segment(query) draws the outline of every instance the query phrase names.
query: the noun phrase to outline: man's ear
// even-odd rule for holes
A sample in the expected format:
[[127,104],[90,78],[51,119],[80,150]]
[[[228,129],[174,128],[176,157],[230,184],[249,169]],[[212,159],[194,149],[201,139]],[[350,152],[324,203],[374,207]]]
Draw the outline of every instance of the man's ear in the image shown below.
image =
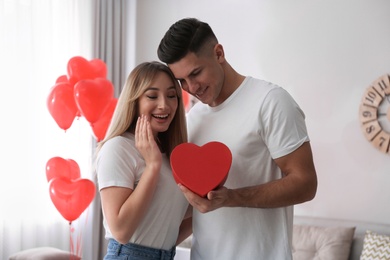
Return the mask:
[[223,61],[224,59],[224,50],[222,45],[218,43],[218,44],[215,45],[214,49],[214,53],[216,54],[218,61]]

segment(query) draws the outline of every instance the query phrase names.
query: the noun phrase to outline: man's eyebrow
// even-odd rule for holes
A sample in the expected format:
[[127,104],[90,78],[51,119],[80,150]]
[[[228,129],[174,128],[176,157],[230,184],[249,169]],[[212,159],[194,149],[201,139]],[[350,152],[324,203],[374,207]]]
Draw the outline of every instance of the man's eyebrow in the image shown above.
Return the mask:
[[[190,77],[192,76],[202,69],[201,67],[197,67],[195,68],[188,73],[185,77]],[[175,79],[180,81],[184,80],[184,78],[177,78]]]
[[188,75],[189,76],[191,76],[195,74],[203,68],[197,67],[193,69]]

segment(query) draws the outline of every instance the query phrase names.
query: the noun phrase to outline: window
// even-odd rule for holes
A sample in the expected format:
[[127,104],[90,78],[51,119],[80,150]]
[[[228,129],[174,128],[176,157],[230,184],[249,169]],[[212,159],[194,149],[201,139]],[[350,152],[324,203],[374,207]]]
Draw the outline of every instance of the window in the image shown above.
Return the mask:
[[84,118],[76,119],[67,131],[60,129],[51,116],[46,106],[46,100],[50,90],[58,77],[67,73],[67,61],[74,56],[81,56],[91,60],[93,46],[92,1],[68,0],[1,0],[0,5],[0,69],[1,99],[0,104],[2,145],[0,193],[0,259],[7,259],[10,254],[22,249],[38,246],[52,246],[63,249],[69,249],[69,225],[56,209],[50,198],[45,168],[47,160],[56,156],[75,160],[79,165],[82,178],[91,178],[91,170],[92,140],[91,129]]

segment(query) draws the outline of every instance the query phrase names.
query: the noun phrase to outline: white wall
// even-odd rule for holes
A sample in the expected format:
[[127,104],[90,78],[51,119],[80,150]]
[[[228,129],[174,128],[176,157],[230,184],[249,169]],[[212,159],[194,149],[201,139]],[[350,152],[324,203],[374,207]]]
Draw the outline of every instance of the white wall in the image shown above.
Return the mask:
[[184,17],[196,17],[209,23],[225,48],[226,58],[240,73],[266,79],[283,86],[292,94],[305,112],[319,180],[319,186],[317,196],[313,201],[296,206],[296,215],[316,216],[369,221],[390,224],[390,154],[384,154],[377,150],[365,139],[360,128],[358,114],[360,101],[366,88],[377,78],[390,72],[390,1],[386,0],[305,0],[285,1],[245,0],[240,1],[226,0],[166,0],[162,1],[148,0],[137,1],[137,35],[135,63],[150,60],[157,60],[156,49],[164,33],[173,22]]

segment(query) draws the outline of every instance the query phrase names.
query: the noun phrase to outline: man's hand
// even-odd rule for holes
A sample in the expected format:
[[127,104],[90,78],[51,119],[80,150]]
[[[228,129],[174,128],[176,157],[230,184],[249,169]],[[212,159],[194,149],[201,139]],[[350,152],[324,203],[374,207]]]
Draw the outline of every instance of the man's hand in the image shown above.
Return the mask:
[[179,183],[179,187],[183,193],[190,204],[200,212],[202,213],[206,213],[217,209],[221,207],[227,206],[229,197],[229,190],[225,187],[221,187],[216,190],[211,191],[208,193],[206,198],[201,197],[191,191],[184,186],[180,184]]

